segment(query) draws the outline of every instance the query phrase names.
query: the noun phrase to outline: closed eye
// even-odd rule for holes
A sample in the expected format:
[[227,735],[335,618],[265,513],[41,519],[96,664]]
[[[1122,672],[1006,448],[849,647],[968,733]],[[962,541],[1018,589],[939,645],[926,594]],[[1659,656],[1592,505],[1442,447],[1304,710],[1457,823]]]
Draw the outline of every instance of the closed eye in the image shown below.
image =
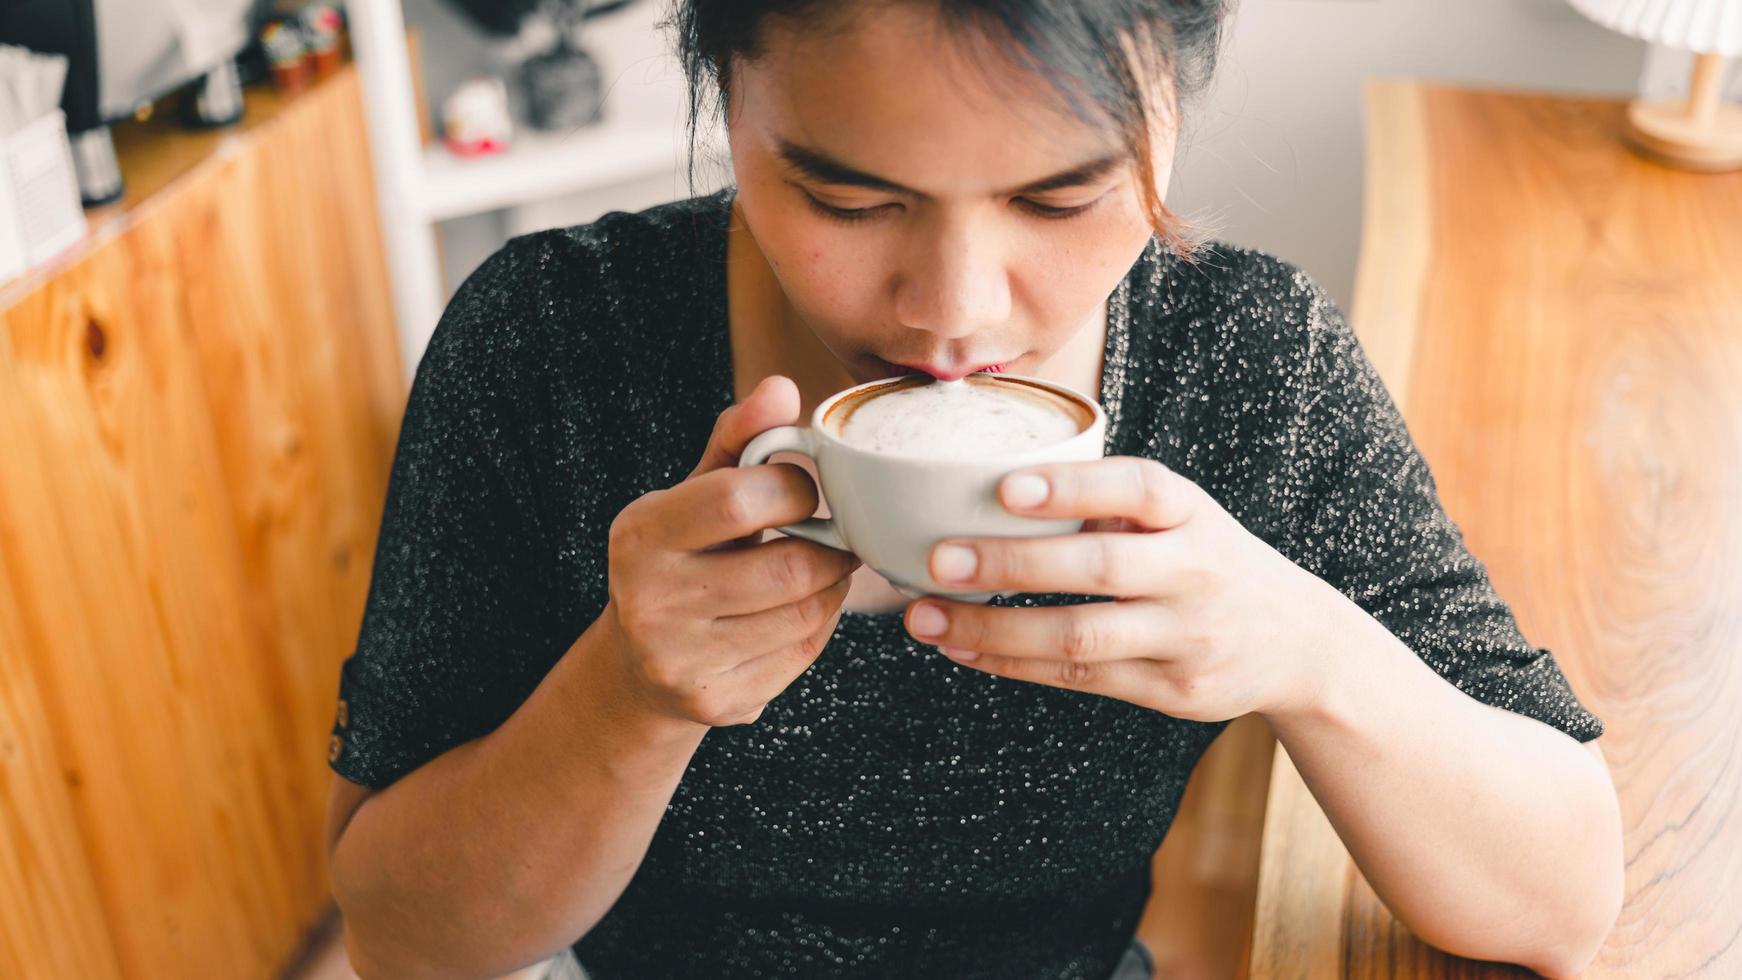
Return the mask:
[[[801,188],[805,200],[815,213],[831,220],[848,223],[853,223],[871,220],[900,211],[904,206],[897,201],[867,207],[847,208],[829,204]],[[1061,220],[1084,214],[1101,202],[1108,195],[1104,194],[1083,204],[1067,206],[1050,205],[1029,198],[1021,197],[1012,199],[1013,203],[1034,216],[1050,220]]]
[[804,198],[815,212],[826,218],[847,223],[860,222],[873,219],[901,208],[899,203],[892,202],[869,207],[857,208],[844,208],[827,204],[805,190]]
[[1028,198],[1017,198],[1013,201],[1021,208],[1038,217],[1055,220],[1073,217],[1085,213],[1105,199],[1106,193],[1092,200],[1079,205],[1067,206],[1050,205]]

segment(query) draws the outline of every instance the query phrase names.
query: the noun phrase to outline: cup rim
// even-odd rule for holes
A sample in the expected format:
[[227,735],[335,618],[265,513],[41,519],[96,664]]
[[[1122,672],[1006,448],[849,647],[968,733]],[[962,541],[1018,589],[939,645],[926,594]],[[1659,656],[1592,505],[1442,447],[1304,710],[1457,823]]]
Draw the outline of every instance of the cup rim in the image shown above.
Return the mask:
[[1018,380],[1044,387],[1089,407],[1093,417],[1086,427],[1070,438],[1019,452],[991,457],[960,459],[904,453],[878,452],[860,448],[844,441],[825,426],[822,421],[835,404],[865,389],[929,375],[912,373],[862,383],[836,393],[817,405],[811,416],[809,427],[813,438],[827,443],[839,450],[859,457],[938,466],[970,467],[988,465],[1017,466],[1032,462],[1046,462],[1065,448],[1092,437],[1098,444],[1104,439],[1106,415],[1098,401],[1063,383],[1035,376],[1003,373],[986,375],[991,378]]

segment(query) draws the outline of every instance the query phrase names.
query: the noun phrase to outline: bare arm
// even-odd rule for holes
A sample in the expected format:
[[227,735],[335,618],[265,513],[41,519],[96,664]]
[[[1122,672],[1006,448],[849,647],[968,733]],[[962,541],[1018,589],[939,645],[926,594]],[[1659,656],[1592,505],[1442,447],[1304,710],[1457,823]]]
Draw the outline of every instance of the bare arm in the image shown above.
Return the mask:
[[650,713],[624,695],[606,630],[595,623],[561,659],[522,707],[494,732],[443,754],[377,793],[335,777],[326,833],[335,895],[345,916],[353,968],[364,978],[478,977],[501,974],[543,959],[587,932],[612,906],[639,866],[662,814],[707,726]]
[[1442,679],[1378,622],[1349,603],[1338,627],[1323,634],[1339,645],[1320,697],[1304,710],[1268,719],[1305,781],[1380,898],[1422,939],[1462,956],[1521,963],[1549,976],[1571,975],[1589,963],[1617,917],[1623,891],[1620,817],[1616,795],[1601,752],[1535,720],[1477,702]]
[[821,654],[834,629],[858,560],[852,555],[796,538],[751,542],[762,530],[802,519],[817,510],[818,491],[802,469],[782,464],[737,468],[736,460],[755,433],[797,420],[799,399],[789,379],[767,379],[744,402],[721,413],[708,448],[693,474],[674,488],[644,494],[619,513],[610,530],[609,601],[597,621],[568,649],[527,700],[490,734],[446,751],[377,794],[340,785],[329,814],[329,864],[339,905],[346,914],[352,963],[367,979],[497,975],[540,960],[585,934],[605,915],[630,881],[696,748],[710,727],[750,722]]

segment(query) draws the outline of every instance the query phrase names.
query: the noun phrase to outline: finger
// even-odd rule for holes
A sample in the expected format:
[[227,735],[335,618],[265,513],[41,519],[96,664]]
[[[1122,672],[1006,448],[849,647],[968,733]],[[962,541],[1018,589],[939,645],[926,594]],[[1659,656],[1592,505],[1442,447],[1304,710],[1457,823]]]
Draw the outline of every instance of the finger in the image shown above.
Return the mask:
[[797,388],[791,379],[781,375],[773,375],[763,379],[742,402],[726,409],[718,416],[708,444],[699,462],[691,473],[692,477],[735,465],[748,443],[763,431],[779,426],[797,424],[802,403]]
[[736,538],[710,546],[704,551],[729,550],[737,550],[753,546],[765,540],[768,532],[764,529],[756,531],[742,537]]
[[[838,609],[824,627],[802,641],[749,660],[733,670],[734,682],[742,684],[745,688],[758,692],[771,700],[787,688],[816,662],[833,636],[841,613]],[[747,720],[752,721],[761,716],[761,708]]]
[[922,642],[954,649],[1013,658],[1094,662],[1151,657],[1175,633],[1174,613],[1159,603],[1133,602],[1104,602],[1029,608],[1005,608],[929,599],[912,603],[903,618],[910,634]]
[[742,549],[707,553],[696,557],[690,568],[699,581],[700,612],[717,616],[746,615],[783,606],[814,594],[846,578],[861,565],[860,559],[849,553],[797,538],[781,537]]
[[1178,566],[1182,544],[1177,537],[1161,534],[1081,533],[1065,536],[960,539],[943,541],[934,547],[929,559],[929,571],[939,583],[972,591],[1063,592],[1121,597],[1139,597],[1166,593],[1171,569]]
[[1159,681],[1160,665],[1152,661],[1133,659],[1104,661],[1054,660],[1012,657],[940,647],[942,653],[961,666],[1009,679],[1103,695],[1138,704],[1149,702]]
[[1110,457],[1098,460],[1044,465],[1025,469],[1006,476],[999,485],[1000,500],[1010,512],[1037,518],[1124,518],[1146,530],[1168,530],[1187,522],[1198,507],[1203,493],[1195,484],[1154,460],[1137,457]]
[[743,615],[715,618],[711,631],[711,641],[722,646],[760,655],[783,650],[816,638],[826,641],[838,616],[851,583],[850,575],[802,598],[770,609]]
[[[1165,661],[1131,657],[1096,660],[1067,660],[1037,656],[1011,656],[1001,653],[982,653],[973,649],[939,646],[938,651],[963,667],[1009,679],[1104,696],[1141,705],[1152,702],[1157,688],[1165,682]],[[1007,613],[1035,613],[1036,609],[1002,609]]]
[[746,468],[728,467],[696,476],[662,492],[659,526],[651,530],[665,547],[681,551],[699,551],[707,547],[745,537],[763,529],[796,522],[816,512],[820,498],[816,486],[804,469],[794,464],[780,463]]

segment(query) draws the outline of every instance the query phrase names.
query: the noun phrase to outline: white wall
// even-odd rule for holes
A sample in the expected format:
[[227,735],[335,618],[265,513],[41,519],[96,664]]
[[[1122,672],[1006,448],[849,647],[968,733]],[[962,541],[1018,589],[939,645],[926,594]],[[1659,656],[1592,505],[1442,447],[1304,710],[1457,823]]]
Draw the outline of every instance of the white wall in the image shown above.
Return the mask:
[[[1590,24],[1561,0],[1244,0],[1236,9],[1216,81],[1188,114],[1188,131],[1168,199],[1176,211],[1205,219],[1221,238],[1273,252],[1304,267],[1346,305],[1352,293],[1361,218],[1362,158],[1361,81],[1372,76],[1410,76],[1462,84],[1580,93],[1629,94],[1640,84],[1646,46]],[[690,193],[676,171],[505,214],[450,222],[443,226],[444,255],[450,288],[512,233],[591,220],[609,209],[633,210]],[[676,125],[682,90],[666,33],[653,28],[667,0],[650,0],[601,21],[588,42],[613,86],[609,104],[619,111],[668,112]],[[506,51],[491,49],[439,0],[405,0],[408,19],[423,32],[426,75],[433,107],[468,73],[502,69]],[[1644,76],[1646,91],[1663,94],[1684,83],[1687,58],[1672,54],[1654,57]],[[718,186],[722,171],[705,171],[700,192]],[[1742,89],[1742,72],[1734,73],[1732,89]]]

